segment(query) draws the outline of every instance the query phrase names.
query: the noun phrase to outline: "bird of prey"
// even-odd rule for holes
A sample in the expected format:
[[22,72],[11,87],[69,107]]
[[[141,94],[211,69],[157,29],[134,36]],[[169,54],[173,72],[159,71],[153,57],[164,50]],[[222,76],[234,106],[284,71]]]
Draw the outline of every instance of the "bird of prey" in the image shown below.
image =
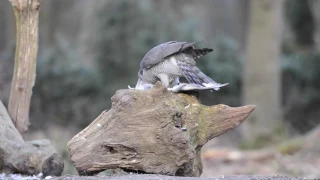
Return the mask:
[[[138,74],[138,81],[136,85],[135,89],[142,89],[144,90],[152,87],[155,83],[159,81],[166,87],[171,91],[175,92],[191,90],[195,90],[210,89],[219,90],[219,88],[227,85],[229,83],[223,84],[217,83],[209,77],[204,74],[196,65],[196,60],[214,50],[207,48],[197,49],[192,46],[198,42],[183,42],[171,41],[159,45],[151,49],[143,58],[140,64],[140,68]],[[184,77],[189,83],[181,83],[179,78]]]

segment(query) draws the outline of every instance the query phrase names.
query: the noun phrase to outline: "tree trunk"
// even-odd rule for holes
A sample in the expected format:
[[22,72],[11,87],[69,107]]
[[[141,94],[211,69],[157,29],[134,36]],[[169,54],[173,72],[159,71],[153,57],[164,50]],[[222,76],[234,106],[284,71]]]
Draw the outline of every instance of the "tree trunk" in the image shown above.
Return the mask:
[[28,130],[29,120],[29,110],[32,91],[35,82],[36,70],[36,62],[38,46],[38,18],[40,6],[40,0],[9,0],[13,8],[16,19],[16,47],[15,58],[14,73],[12,83],[11,91],[9,101],[9,106],[8,110],[10,115],[13,120],[15,125],[20,133],[26,132]]
[[30,142],[25,142],[20,134],[13,124],[11,119],[8,114],[4,106],[0,100],[0,171],[7,173],[15,173],[33,175],[39,174],[41,171],[45,176],[50,175],[60,176],[63,170],[64,163],[62,158],[56,151],[53,147],[48,140],[38,140]]
[[315,26],[316,26],[315,29],[316,29],[315,31],[314,38],[315,44],[317,51],[319,51],[320,53],[320,10],[319,12],[320,5],[320,1],[318,0],[312,0],[307,2],[311,3],[309,5],[311,9],[313,18],[314,18]]
[[279,128],[284,127],[280,124],[282,123],[280,104],[281,100],[280,95],[280,53],[281,38],[282,22],[282,0],[251,0],[250,9],[250,17],[247,52],[247,56],[244,67],[245,67],[244,78],[244,103],[254,103],[258,107],[255,112],[242,127],[242,133],[244,138],[249,144],[260,138],[270,138]]
[[126,171],[133,171],[143,173],[152,173],[183,176],[200,176],[202,169],[200,154],[201,147],[209,140],[224,133],[240,124],[253,110],[255,106],[246,106],[234,108],[225,105],[207,106],[201,105],[197,99],[193,96],[181,93],[176,94],[168,91],[164,88],[158,86],[152,89],[144,91],[140,90],[119,90],[112,98],[112,107],[109,111],[105,111],[98,117],[86,128],[71,139],[67,145],[76,168],[81,175],[91,175],[107,169],[113,169],[120,168]]

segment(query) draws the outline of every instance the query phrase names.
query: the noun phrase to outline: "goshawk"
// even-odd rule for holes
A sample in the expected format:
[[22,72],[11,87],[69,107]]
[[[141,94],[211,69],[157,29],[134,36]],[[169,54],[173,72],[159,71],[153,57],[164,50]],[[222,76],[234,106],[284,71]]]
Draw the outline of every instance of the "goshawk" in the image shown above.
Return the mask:
[[[177,92],[180,91],[193,90],[210,89],[219,90],[219,88],[227,85],[229,83],[222,84],[218,83],[207,76],[196,66],[196,60],[214,50],[207,48],[197,49],[192,46],[196,44],[196,42],[189,42],[191,43],[183,42],[171,41],[159,45],[153,48],[145,55],[140,64],[140,68],[138,74],[138,81],[136,85],[135,89],[147,89],[153,86],[157,82],[159,81],[166,87],[171,91]],[[178,79],[182,77],[185,78],[188,83],[181,83]]]

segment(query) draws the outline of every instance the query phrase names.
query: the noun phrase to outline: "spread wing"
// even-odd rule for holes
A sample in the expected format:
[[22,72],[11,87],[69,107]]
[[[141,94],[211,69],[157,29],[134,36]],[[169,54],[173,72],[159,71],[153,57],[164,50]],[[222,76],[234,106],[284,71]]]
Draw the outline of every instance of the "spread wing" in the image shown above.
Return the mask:
[[204,84],[209,84],[218,85],[221,83],[218,83],[206,75],[194,64],[187,63],[186,61],[180,61],[182,60],[178,61],[178,66],[181,70],[183,74],[183,75],[187,80],[190,83],[202,86],[207,86]]

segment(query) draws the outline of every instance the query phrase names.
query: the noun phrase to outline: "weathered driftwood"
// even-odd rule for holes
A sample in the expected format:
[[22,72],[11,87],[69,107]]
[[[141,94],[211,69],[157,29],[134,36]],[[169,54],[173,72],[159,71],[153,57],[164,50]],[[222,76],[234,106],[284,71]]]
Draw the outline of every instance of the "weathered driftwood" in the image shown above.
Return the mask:
[[6,173],[15,173],[33,175],[37,174],[41,172],[45,175],[61,175],[64,166],[62,157],[58,154],[48,140],[40,140],[29,142],[25,142],[20,134],[12,122],[8,114],[6,109],[0,100],[0,171],[2,170]]
[[38,46],[38,20],[40,5],[40,0],[9,0],[13,8],[16,19],[16,46],[15,57],[14,70],[12,84],[9,101],[9,105],[8,110],[10,115],[13,120],[16,127],[20,133],[26,132],[28,130],[29,120],[29,110],[32,91],[35,82],[36,70],[36,61]]
[[201,105],[197,99],[193,96],[182,93],[176,93],[168,92],[166,88],[157,86],[154,88],[146,91],[138,90],[119,90],[112,98],[112,107],[109,111],[105,111],[98,117],[86,128],[75,136],[69,141],[68,146],[71,156],[76,168],[81,175],[89,175],[97,173],[106,169],[111,169],[120,168],[126,171],[131,171],[171,175],[188,176],[199,176],[202,171],[202,166],[200,156],[201,147],[209,140],[239,125],[253,110],[255,106],[246,106],[234,108],[225,105],[207,106]]

